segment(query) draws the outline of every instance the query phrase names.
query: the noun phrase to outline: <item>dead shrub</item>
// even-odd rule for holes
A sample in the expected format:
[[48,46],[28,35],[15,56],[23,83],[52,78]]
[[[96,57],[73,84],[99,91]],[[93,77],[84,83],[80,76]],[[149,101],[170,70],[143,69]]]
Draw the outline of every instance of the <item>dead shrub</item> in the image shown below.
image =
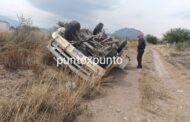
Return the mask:
[[30,63],[29,61],[30,53],[26,50],[13,49],[8,51],[7,51],[4,56],[4,59],[3,64],[6,69],[11,70],[15,70],[19,68],[29,68]]
[[[25,69],[31,69],[35,71],[37,71],[37,73],[42,72],[43,66],[41,65],[50,65],[52,62],[53,58],[50,58],[50,54],[48,54],[48,50],[44,51],[46,47],[46,42],[48,42],[49,35],[45,34],[40,32],[32,31],[31,32],[26,34],[25,32],[26,31],[21,29],[16,31],[18,31],[19,32],[14,32],[9,35],[12,36],[8,39],[11,39],[8,41],[3,45],[4,49],[1,54],[0,56],[2,61],[5,68],[9,70],[15,70],[20,68]],[[20,35],[20,37],[18,37],[17,33],[21,34]],[[44,60],[43,61],[43,62],[40,61]]]

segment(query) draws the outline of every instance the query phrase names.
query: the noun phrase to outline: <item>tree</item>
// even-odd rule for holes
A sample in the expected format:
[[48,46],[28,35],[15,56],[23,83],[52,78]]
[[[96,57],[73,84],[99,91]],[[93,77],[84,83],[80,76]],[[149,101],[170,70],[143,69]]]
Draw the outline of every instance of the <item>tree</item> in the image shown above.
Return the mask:
[[165,41],[169,43],[173,43],[176,42],[174,43],[184,42],[190,40],[190,31],[186,29],[176,28],[177,29],[172,29],[164,34],[163,41]]
[[147,42],[153,44],[157,44],[158,42],[158,38],[154,36],[149,34],[149,35],[146,36],[146,38]]

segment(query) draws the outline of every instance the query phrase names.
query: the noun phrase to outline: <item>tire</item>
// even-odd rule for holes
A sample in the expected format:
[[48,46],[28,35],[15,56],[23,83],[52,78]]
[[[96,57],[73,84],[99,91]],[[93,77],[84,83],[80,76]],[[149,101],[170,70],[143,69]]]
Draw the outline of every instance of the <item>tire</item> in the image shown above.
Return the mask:
[[117,53],[117,49],[113,48],[115,49],[113,49],[104,57],[109,58],[113,58],[115,56],[116,58],[118,51]]
[[55,47],[54,48],[58,45],[57,44],[54,39],[53,41],[52,39],[51,43],[51,47]]
[[75,40],[77,36],[77,34],[80,30],[80,23],[76,21],[71,21],[73,22],[70,22],[66,28],[65,33],[65,39],[67,39],[69,41]]
[[[112,58],[113,60],[114,55],[116,58],[117,54],[117,49],[113,49],[104,57],[107,58]],[[103,68],[105,68],[111,64],[109,63],[113,63],[112,62],[108,62],[105,64],[98,64]],[[110,61],[109,59],[108,61]]]
[[98,33],[102,32],[103,26],[104,26],[103,23],[99,23],[95,28],[93,31],[93,35],[97,35]]
[[119,46],[117,50],[118,54],[119,53],[124,49],[127,44],[127,41],[123,41]]

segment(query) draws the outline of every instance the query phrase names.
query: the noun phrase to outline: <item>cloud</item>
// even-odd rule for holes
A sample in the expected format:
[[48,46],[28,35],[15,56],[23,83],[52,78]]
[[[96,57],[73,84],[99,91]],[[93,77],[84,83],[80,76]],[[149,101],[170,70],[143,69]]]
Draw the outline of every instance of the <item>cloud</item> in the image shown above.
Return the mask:
[[[172,28],[181,27],[186,28],[190,28],[190,23],[187,19],[190,16],[189,12],[184,13],[180,13],[186,10],[189,8],[190,1],[188,0],[180,0],[182,1],[176,0],[167,0],[169,1],[163,0],[140,0],[142,1],[136,0],[119,0],[119,3],[116,5],[120,7],[118,7],[113,10],[108,11],[106,10],[101,10],[96,13],[96,19],[93,20],[96,21],[102,21],[106,22],[106,23],[108,30],[113,31],[119,29],[123,27],[131,27],[139,29],[145,33],[146,34],[153,34],[159,37],[162,37],[162,34]],[[186,20],[185,18],[179,17],[182,16],[186,17]],[[180,14],[176,16],[177,12],[178,14],[179,12]]]
[[190,10],[185,10],[187,11],[178,12],[178,13],[173,15],[173,17],[177,17],[183,19],[190,19]]
[[190,24],[189,20],[190,16],[189,6],[190,2],[189,0],[132,0],[53,0],[20,0],[16,1],[10,0],[0,1],[1,14],[8,16],[14,16],[18,13],[23,13],[23,14],[33,18],[34,23],[39,26],[48,27],[52,26],[59,21],[63,21],[78,20],[83,26],[92,28],[99,22],[103,22],[105,26],[106,31],[111,32],[124,27],[130,27],[139,29],[147,34],[153,34],[157,36],[161,37],[163,33],[172,28],[179,27],[190,28]]
[[26,17],[31,17],[35,25],[40,26],[46,26],[50,25],[52,26],[54,22],[50,19],[56,17],[53,13],[45,11],[41,9],[33,7],[27,0],[11,1],[13,0],[7,0],[5,1],[0,1],[0,5],[1,13],[2,16],[6,16],[12,19],[17,20],[17,15],[19,15],[23,14],[25,18]]
[[55,1],[51,0],[28,0],[37,8],[39,8],[46,11],[51,12],[58,16],[60,16],[66,19],[71,19],[84,20],[84,21],[94,16],[94,12],[97,10],[105,9],[107,10],[111,9],[114,4],[113,5],[113,0],[93,0],[59,0]]

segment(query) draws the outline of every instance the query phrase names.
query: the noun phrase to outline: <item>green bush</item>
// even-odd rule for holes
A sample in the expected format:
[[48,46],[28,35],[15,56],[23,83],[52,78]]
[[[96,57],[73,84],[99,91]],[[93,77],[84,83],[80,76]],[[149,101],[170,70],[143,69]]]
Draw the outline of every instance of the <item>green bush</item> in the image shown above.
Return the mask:
[[173,43],[184,42],[190,40],[190,31],[186,29],[176,28],[177,29],[172,29],[164,34],[163,41],[167,42],[168,43]]
[[158,42],[158,38],[152,35],[147,35],[146,38],[147,42],[153,44],[157,44]]
[[176,46],[177,50],[181,51],[184,50],[184,43],[180,42],[176,44]]

